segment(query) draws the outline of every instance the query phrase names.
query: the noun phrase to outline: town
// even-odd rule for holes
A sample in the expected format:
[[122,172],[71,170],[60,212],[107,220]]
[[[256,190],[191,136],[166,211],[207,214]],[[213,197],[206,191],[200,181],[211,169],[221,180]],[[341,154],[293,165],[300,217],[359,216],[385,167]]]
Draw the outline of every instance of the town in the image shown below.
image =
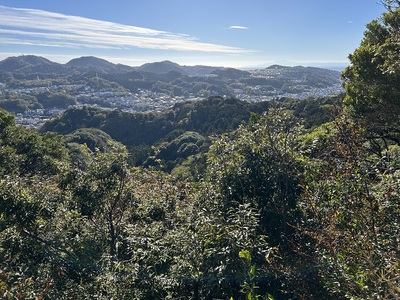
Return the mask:
[[[325,69],[306,67],[287,67],[276,65],[263,69],[250,70],[246,71],[228,68],[196,67],[182,67],[169,61],[155,64],[149,64],[130,72],[112,73],[96,68],[87,70],[77,69],[71,75],[63,69],[59,75],[50,74],[42,74],[32,69],[32,75],[15,70],[21,79],[3,80],[0,84],[0,107],[14,113],[17,124],[27,127],[37,128],[47,121],[61,114],[68,108],[84,106],[95,107],[108,110],[118,109],[129,112],[158,112],[168,109],[181,102],[202,100],[208,97],[217,95],[226,98],[235,98],[249,102],[260,102],[283,98],[304,99],[311,98],[321,98],[337,96],[344,92],[340,77],[340,72]],[[18,59],[28,59],[26,56]]]

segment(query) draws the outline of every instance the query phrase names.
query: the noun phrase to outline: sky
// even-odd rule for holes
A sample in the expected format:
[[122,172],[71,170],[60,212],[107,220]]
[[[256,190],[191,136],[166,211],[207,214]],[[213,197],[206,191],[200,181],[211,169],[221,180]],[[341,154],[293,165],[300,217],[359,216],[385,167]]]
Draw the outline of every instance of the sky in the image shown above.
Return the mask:
[[108,0],[59,0],[55,1],[43,0],[0,0],[0,60],[13,56],[34,54],[45,57],[53,61],[65,63],[74,58],[84,56],[96,56],[114,63],[121,63],[133,66],[139,66],[145,63],[168,60],[184,65],[208,65],[240,68],[265,67],[273,64],[334,67],[348,65],[348,55],[356,49],[362,39],[366,24],[381,15],[385,8],[376,0],[245,0]]

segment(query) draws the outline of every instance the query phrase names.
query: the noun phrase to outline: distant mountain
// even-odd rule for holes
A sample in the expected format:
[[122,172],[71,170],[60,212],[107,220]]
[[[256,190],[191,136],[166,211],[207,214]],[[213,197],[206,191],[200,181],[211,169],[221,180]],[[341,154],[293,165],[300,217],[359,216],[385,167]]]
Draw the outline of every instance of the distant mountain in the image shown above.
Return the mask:
[[[308,97],[312,96],[336,94],[341,92],[340,87],[341,82],[340,72],[336,71],[313,67],[304,67],[300,66],[292,67],[273,65],[264,69],[250,70],[246,71],[232,68],[201,66],[182,66],[176,63],[169,61],[154,62],[145,64],[139,67],[132,67],[120,64],[115,64],[103,59],[91,56],[87,56],[73,59],[65,64],[56,63],[42,57],[30,55],[11,57],[0,62],[0,82],[14,87],[35,84],[43,87],[43,82],[37,81],[33,83],[26,80],[46,79],[71,84],[92,84],[93,80],[98,83],[100,78],[107,81],[106,86],[111,87],[114,82],[116,89],[124,88],[134,94],[144,90],[176,97],[204,97],[216,95],[222,95],[230,97],[239,96],[252,101],[256,96],[259,100],[261,96],[269,98],[284,95],[288,97]],[[316,90],[330,88],[326,91],[318,91]]]
[[27,76],[30,74],[53,74],[53,73],[66,75],[75,73],[96,72],[101,74],[120,73],[125,73],[133,71],[133,67],[120,64],[114,64],[103,59],[91,56],[72,59],[72,60],[65,64],[61,64],[53,62],[43,57],[31,55],[21,55],[23,56],[10,57],[0,62],[0,72],[4,72],[21,73]]
[[286,66],[275,64],[273,65],[271,65],[265,68],[266,69],[274,70],[283,69],[290,69],[293,67]]
[[209,74],[215,70],[218,69],[220,69],[220,67],[204,66],[200,65],[196,65],[194,66],[181,66],[185,71],[188,75],[197,76],[204,76]]
[[316,67],[312,67],[296,66],[292,67],[288,66],[276,65],[276,64],[265,68],[265,70],[270,70],[281,71],[282,76],[283,75],[287,74],[291,74],[293,77],[296,73],[304,75],[304,74],[319,73],[329,73],[334,75],[335,76],[340,76],[340,72],[334,70]]
[[51,61],[45,58],[37,56],[31,55],[23,55],[16,57],[10,57],[0,62],[0,71],[14,72],[35,73],[59,73],[63,71],[63,65]]
[[187,65],[182,66],[176,63],[166,60],[166,61],[147,63],[141,66],[136,68],[137,71],[159,74],[166,74],[172,72],[178,72],[185,75],[196,76],[204,76],[209,74],[218,69],[221,69],[221,67],[204,66],[200,65],[190,66],[185,66]]
[[219,68],[214,70],[210,73],[221,77],[222,77],[235,80],[243,77],[247,77],[251,75],[251,73],[249,72],[236,69],[232,68]]
[[138,71],[153,73],[160,74],[165,74],[170,72],[173,71],[184,74],[188,73],[178,64],[167,60],[165,61],[151,63],[147,63],[135,69]]
[[68,62],[65,66],[70,69],[77,70],[82,72],[86,72],[91,71],[91,72],[112,73],[124,73],[132,71],[133,67],[128,66],[120,64],[114,64],[104,59],[99,58],[91,56],[82,57],[73,59]]
[[290,80],[291,81],[296,81],[300,83],[318,87],[318,86],[322,87],[341,83],[341,73],[338,71],[314,67],[310,67],[298,66],[292,67],[277,65],[272,65],[264,69],[272,76],[276,79],[280,79],[284,81]]

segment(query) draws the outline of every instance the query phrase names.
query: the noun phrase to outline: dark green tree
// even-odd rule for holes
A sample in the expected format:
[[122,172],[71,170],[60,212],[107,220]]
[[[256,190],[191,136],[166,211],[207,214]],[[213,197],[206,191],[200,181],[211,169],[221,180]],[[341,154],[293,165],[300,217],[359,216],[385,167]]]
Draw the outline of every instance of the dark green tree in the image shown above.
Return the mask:
[[345,104],[351,111],[363,124],[367,131],[370,138],[375,139],[385,139],[400,144],[400,125],[398,116],[400,111],[400,90],[399,86],[400,78],[400,9],[397,1],[382,1],[388,9],[379,19],[374,20],[368,24],[362,41],[359,47],[349,56],[350,64],[345,70],[342,75],[346,91]]
[[[304,229],[313,239],[316,246],[317,260],[326,285],[338,299],[396,299],[399,291],[399,264],[400,254],[398,241],[400,216],[398,155],[397,151],[390,153],[383,159],[370,155],[363,128],[353,120],[345,116],[336,119],[328,135],[324,137],[324,151],[310,151],[318,154],[309,160],[306,168],[303,199],[301,203],[306,216]],[[387,166],[382,170],[382,164]]]
[[238,204],[243,204],[249,201],[259,212],[262,219],[263,229],[268,235],[272,245],[282,244],[282,236],[285,236],[286,230],[291,231],[287,225],[296,214],[296,202],[300,193],[299,182],[300,167],[295,158],[299,155],[296,151],[298,139],[302,131],[297,119],[283,110],[271,109],[255,122],[246,127],[242,126],[235,134],[234,138],[225,137],[215,141],[209,155],[211,174],[211,180],[218,183],[216,187],[223,196],[223,201],[227,210]]
[[[232,135],[216,139],[210,149],[208,166],[209,174],[206,178],[211,186],[206,197],[215,200],[214,204],[204,201],[208,207],[218,207],[218,216],[228,224],[232,213],[238,214],[245,206],[254,223],[248,228],[248,232],[260,236],[261,240],[266,236],[264,244],[251,240],[249,235],[248,246],[238,250],[249,250],[257,275],[250,281],[258,286],[257,293],[264,296],[269,293],[280,299],[288,299],[299,297],[307,297],[311,299],[328,298],[328,294],[322,285],[318,275],[316,265],[310,260],[311,252],[301,250],[310,239],[296,231],[302,218],[297,206],[302,192],[300,185],[303,181],[302,176],[302,156],[299,150],[299,139],[303,129],[295,117],[282,109],[271,109],[260,117],[252,116],[249,126],[242,126]],[[267,259],[260,254],[260,250],[273,255],[266,255]],[[245,275],[237,270],[239,277]],[[285,257],[282,261],[276,257]],[[235,287],[230,287],[233,292]]]
[[124,147],[114,142],[108,142],[112,143],[108,152],[102,152],[98,149],[92,153],[87,148],[86,160],[86,164],[83,169],[73,169],[65,175],[65,178],[61,184],[64,189],[71,192],[72,198],[72,205],[80,214],[90,219],[98,234],[101,232],[107,244],[108,254],[113,258],[117,256],[117,245],[121,230],[120,225],[123,219],[124,214],[132,200],[130,195],[126,188],[128,178],[127,157],[127,153]]

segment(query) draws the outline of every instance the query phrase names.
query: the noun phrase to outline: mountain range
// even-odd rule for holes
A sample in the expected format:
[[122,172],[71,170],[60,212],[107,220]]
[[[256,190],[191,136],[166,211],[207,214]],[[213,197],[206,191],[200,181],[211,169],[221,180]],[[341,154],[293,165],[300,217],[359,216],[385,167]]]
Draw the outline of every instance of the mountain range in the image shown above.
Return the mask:
[[[249,72],[231,68],[218,67],[198,65],[192,66],[182,66],[176,63],[167,60],[158,62],[147,63],[138,67],[134,67],[122,64],[114,64],[104,59],[91,56],[86,56],[75,58],[64,64],[57,63],[43,57],[32,55],[22,55],[20,56],[12,56],[0,61],[0,72],[23,73],[27,74],[32,73],[72,74],[78,72],[97,72],[100,74],[114,74],[132,72],[132,71],[160,74],[166,74],[172,71],[183,75],[196,76],[203,76],[211,74],[238,78],[250,75]],[[265,69],[273,69],[292,70],[298,68],[314,69],[314,70],[322,68],[304,67],[289,67],[277,65],[271,65]],[[338,76],[339,72],[325,69],[322,69]]]
[[8,72],[17,73],[21,72],[28,73],[48,73],[65,74],[77,72],[98,72],[102,74],[114,74],[130,72],[134,71],[147,72],[159,74],[165,74],[169,72],[174,71],[187,75],[200,75],[198,76],[209,74],[220,67],[198,66],[180,66],[179,64],[169,61],[164,61],[151,63],[147,63],[138,67],[133,67],[121,64],[115,64],[103,59],[91,56],[87,56],[75,58],[64,64],[53,62],[43,57],[31,55],[23,55],[21,56],[17,56],[9,57],[0,62],[0,72]]
[[[296,66],[292,67],[273,65],[263,69],[243,70],[232,68],[204,66],[183,66],[170,61],[148,63],[138,67],[134,67],[121,64],[115,64],[103,59],[91,56],[75,58],[64,64],[54,62],[42,57],[32,55],[14,56],[0,61],[0,83],[9,88],[36,87],[41,87],[53,85],[84,85],[99,92],[122,91],[136,94],[146,90],[151,93],[183,98],[215,96],[239,97],[243,100],[259,102],[262,96],[264,100],[282,96],[300,98],[336,95],[342,92],[340,72],[321,68]],[[75,91],[72,95],[78,95],[81,91]]]

